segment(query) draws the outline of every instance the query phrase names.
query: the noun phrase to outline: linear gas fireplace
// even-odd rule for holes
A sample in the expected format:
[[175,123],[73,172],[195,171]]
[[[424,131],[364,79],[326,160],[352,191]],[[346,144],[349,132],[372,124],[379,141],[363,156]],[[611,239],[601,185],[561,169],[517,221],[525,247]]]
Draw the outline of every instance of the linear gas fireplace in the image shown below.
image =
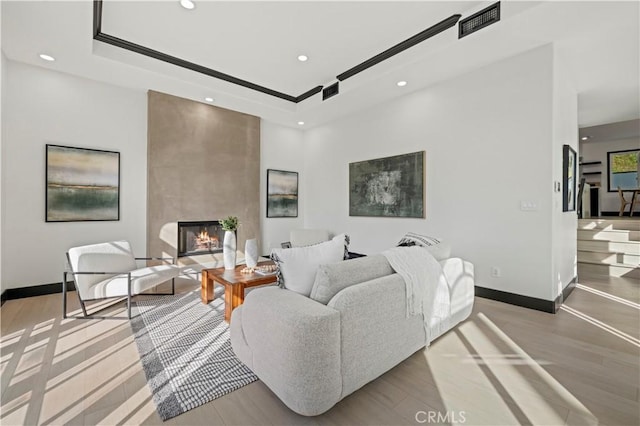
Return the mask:
[[177,256],[180,257],[204,254],[219,253],[223,251],[223,241],[225,232],[218,221],[190,221],[188,222],[178,222],[178,251]]

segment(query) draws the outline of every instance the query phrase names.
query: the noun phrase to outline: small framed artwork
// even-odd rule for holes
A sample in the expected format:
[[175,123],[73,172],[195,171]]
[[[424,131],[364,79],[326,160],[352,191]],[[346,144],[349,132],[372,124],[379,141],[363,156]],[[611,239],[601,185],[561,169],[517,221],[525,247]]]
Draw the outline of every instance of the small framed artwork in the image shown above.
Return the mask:
[[46,222],[99,221],[119,221],[120,152],[116,152],[46,144],[46,207],[45,218]]
[[635,190],[640,189],[640,149],[630,149],[632,150],[612,151],[607,153],[607,172],[608,192],[617,192],[618,188],[624,191]]
[[298,173],[296,172],[268,169],[267,172],[267,218],[273,218],[298,217]]
[[576,211],[576,160],[577,156],[576,151],[572,149],[569,145],[563,145],[563,181],[562,185],[563,205],[563,212],[572,211]]
[[425,218],[425,197],[425,151],[357,162],[349,164],[349,216],[371,216],[417,218]]

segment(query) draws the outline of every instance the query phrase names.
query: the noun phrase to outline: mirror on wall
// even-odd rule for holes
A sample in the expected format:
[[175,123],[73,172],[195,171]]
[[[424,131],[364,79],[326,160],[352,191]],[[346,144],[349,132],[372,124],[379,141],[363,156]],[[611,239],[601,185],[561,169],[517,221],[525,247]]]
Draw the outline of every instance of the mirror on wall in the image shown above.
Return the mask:
[[608,188],[608,192],[616,192],[618,187],[624,190],[634,190],[640,188],[639,176],[640,174],[640,149],[632,149],[634,150],[613,151],[607,153]]

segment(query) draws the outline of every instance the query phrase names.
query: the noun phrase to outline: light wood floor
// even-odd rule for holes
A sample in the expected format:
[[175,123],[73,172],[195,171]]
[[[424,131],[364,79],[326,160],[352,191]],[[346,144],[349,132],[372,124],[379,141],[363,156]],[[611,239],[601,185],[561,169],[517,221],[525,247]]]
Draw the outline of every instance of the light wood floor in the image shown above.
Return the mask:
[[[198,425],[339,424],[424,424],[460,422],[469,425],[500,425],[523,424],[550,425],[639,425],[640,285],[635,279],[585,277],[562,310],[553,315],[478,298],[470,319],[433,343],[429,351],[420,351],[384,375],[345,399],[328,412],[318,417],[306,418],[291,412],[259,381],[170,420],[166,424]],[[162,424],[155,411],[128,322],[124,319],[87,320],[75,319],[60,320],[61,295],[51,295],[7,302],[1,309],[1,408],[0,421],[1,425],[73,424]],[[192,291],[197,284],[185,280],[179,284],[179,291]],[[109,311],[123,318],[122,303]],[[72,292],[68,301],[77,299]]]

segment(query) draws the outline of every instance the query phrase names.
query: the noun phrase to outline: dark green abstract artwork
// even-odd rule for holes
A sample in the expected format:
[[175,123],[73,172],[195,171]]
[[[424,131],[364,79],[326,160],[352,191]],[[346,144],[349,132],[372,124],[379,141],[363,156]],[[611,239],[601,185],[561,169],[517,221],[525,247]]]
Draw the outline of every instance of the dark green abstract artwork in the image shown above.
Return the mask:
[[280,217],[298,217],[298,173],[296,172],[268,169],[267,172],[267,218]]
[[424,218],[424,167],[425,151],[358,162],[349,164],[349,216],[411,217],[416,218]]
[[115,152],[53,145],[46,145],[46,222],[84,221],[119,221],[119,153]]

